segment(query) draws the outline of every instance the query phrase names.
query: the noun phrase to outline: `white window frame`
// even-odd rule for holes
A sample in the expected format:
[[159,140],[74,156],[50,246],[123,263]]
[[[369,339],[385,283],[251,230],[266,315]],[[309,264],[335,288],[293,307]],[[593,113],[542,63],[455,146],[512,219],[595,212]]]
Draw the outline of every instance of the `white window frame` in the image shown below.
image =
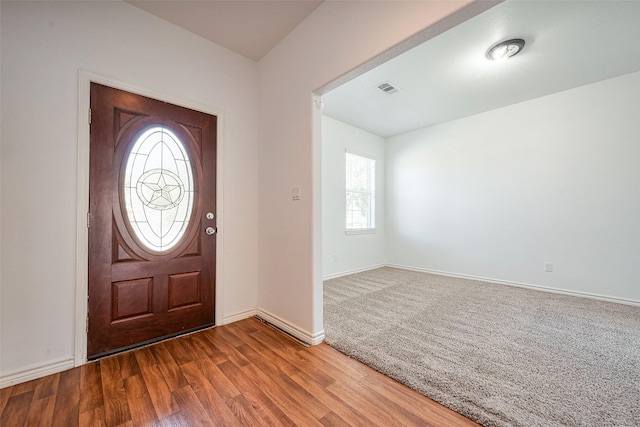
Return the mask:
[[[375,193],[376,186],[375,159],[358,154],[349,151],[345,151],[345,234],[358,234],[375,233],[376,202]],[[358,195],[366,201],[366,213],[364,216],[365,224],[354,224],[353,219],[354,208],[349,202],[350,194],[354,194]],[[352,184],[355,177],[357,180],[357,176],[350,177],[350,162],[354,160],[365,163],[364,167],[366,171],[366,181],[365,188],[357,188]]]

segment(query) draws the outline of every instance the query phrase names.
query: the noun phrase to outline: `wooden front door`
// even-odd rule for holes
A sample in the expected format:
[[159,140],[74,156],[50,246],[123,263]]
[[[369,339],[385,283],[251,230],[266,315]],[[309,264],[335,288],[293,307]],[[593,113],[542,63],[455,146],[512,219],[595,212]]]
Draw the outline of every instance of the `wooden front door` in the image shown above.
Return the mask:
[[152,341],[214,324],[216,225],[216,117],[210,115],[93,83],[91,87],[89,255],[88,345],[87,354],[90,359]]

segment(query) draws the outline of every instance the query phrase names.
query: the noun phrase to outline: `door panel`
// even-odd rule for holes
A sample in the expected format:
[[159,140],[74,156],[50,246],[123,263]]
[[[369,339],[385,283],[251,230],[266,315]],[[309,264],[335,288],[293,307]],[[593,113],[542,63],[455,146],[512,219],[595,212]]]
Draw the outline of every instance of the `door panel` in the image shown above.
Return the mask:
[[214,324],[216,235],[204,233],[207,227],[215,227],[216,117],[203,113],[100,85],[91,83],[92,122],[91,127],[90,186],[88,357],[93,358],[143,343]]

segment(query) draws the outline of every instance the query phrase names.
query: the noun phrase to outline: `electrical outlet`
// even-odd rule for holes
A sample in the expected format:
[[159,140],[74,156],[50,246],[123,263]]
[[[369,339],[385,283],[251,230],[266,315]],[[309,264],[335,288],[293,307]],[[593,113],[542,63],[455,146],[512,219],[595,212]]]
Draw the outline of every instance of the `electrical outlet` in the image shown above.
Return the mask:
[[338,261],[338,256],[337,254],[333,254],[333,261],[336,262]]
[[550,262],[545,262],[544,265],[544,271],[547,272],[553,272],[553,264]]

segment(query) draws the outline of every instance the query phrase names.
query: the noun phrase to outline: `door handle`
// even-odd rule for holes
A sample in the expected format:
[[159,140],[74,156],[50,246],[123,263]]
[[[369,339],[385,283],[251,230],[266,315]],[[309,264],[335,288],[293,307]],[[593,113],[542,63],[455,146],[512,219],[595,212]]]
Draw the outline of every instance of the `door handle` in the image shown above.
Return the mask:
[[208,235],[212,235],[216,233],[216,228],[212,227],[207,227],[205,230],[206,234]]

